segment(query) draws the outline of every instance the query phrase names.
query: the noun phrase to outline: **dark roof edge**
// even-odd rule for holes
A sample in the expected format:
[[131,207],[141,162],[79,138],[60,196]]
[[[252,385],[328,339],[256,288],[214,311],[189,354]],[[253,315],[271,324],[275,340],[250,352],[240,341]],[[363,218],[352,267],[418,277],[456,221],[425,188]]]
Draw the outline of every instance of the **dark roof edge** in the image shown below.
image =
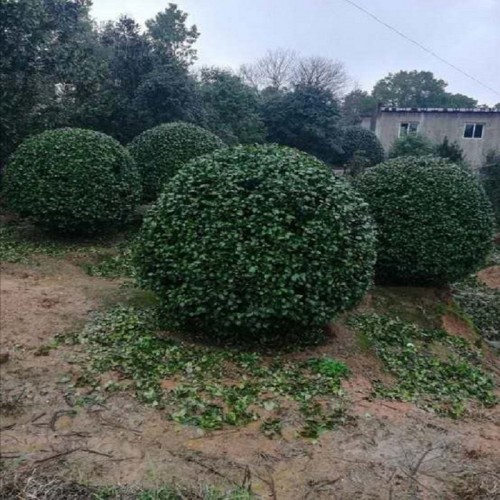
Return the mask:
[[382,107],[378,108],[380,112],[401,112],[412,113],[410,112],[419,113],[483,113],[500,114],[500,109],[490,108],[414,108],[392,107]]

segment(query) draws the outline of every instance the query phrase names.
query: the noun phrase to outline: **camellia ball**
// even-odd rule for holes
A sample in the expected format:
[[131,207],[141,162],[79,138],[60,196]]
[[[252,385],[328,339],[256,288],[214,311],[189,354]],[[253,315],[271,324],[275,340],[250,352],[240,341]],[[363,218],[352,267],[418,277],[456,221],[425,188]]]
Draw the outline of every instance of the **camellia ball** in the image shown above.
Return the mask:
[[96,131],[72,128],[65,128],[43,132],[24,141],[9,159],[6,169],[4,183],[5,196],[10,209],[32,219],[39,225],[48,229],[64,232],[78,232],[87,233],[115,226],[126,221],[133,212],[141,196],[140,178],[134,161],[126,149],[111,137]]
[[208,333],[213,336],[239,334],[254,338],[284,336],[288,334],[306,335],[329,322],[339,313],[356,305],[370,286],[375,258],[375,237],[373,224],[366,204],[346,181],[333,175],[328,167],[313,157],[292,149],[272,145],[232,147],[200,157],[186,164],[167,185],[159,200],[147,216],[140,235],[136,257],[140,282],[157,293],[161,303],[163,318],[170,327],[183,331]]
[[178,122],[174,122],[157,126],[142,133],[129,144],[129,150],[136,161],[141,175],[143,186],[143,199],[147,202],[156,200],[165,182],[172,178],[180,167],[190,160],[196,157],[224,147],[223,141],[211,132],[193,124]]
[[459,166],[442,159],[429,156],[425,157],[402,157],[391,160],[374,167],[359,177],[355,184],[363,198],[367,201],[378,228],[378,254],[376,268],[377,280],[401,284],[444,284],[465,278],[480,267],[491,249],[493,232],[493,223],[490,205],[484,191],[474,175],[463,166]]

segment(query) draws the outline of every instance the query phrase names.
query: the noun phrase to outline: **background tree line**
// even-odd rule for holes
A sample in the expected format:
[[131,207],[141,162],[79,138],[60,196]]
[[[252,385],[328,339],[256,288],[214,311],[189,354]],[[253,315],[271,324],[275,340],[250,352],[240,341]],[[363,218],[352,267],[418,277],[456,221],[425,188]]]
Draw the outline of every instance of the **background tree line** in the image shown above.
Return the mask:
[[90,16],[91,0],[3,0],[0,4],[0,166],[25,136],[50,128],[67,126],[88,128],[106,132],[125,144],[143,130],[160,123],[180,120],[198,124],[216,133],[228,144],[272,141],[305,150],[330,163],[337,163],[343,154],[340,139],[343,126],[359,123],[362,115],[373,111],[380,102],[396,106],[429,106],[474,107],[478,101],[466,96],[446,92],[446,83],[434,77],[430,72],[404,71],[389,75],[378,82],[371,93],[357,89],[345,94],[350,80],[341,62],[319,57],[301,57],[288,50],[271,51],[255,63],[242,66],[238,72],[216,67],[195,69],[196,55],[195,45],[200,33],[196,26],[190,26],[186,14],[173,3],[142,26],[127,16],[99,25]]

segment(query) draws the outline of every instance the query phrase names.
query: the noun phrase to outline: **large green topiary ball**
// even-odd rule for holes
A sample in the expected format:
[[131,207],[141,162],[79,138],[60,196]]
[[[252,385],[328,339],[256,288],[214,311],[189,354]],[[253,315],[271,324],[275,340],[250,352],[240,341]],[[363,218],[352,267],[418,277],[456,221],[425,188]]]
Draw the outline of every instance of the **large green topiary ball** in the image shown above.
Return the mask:
[[377,279],[383,282],[418,284],[444,284],[466,277],[483,263],[491,247],[493,231],[490,205],[483,190],[472,173],[463,167],[452,164],[446,160],[433,157],[401,157],[378,165],[359,177],[355,184],[366,201],[378,226],[378,255],[376,269]]
[[79,232],[88,233],[125,222],[134,209],[141,196],[140,179],[134,162],[127,150],[114,139],[102,133],[90,130],[71,128],[63,128],[44,132],[28,139],[20,145],[8,161],[5,176],[5,194],[9,208],[22,215],[31,217],[36,223],[45,228],[65,232]]
[[375,134],[371,131],[359,126],[351,126],[344,129],[342,144],[342,148],[344,152],[342,161],[347,162],[353,158],[356,152],[368,160],[368,166],[373,166],[383,161],[385,156],[383,146]]
[[260,339],[293,334],[306,335],[318,327],[326,325],[336,314],[353,306],[362,298],[370,284],[375,257],[375,235],[368,208],[346,181],[333,175],[325,165],[313,157],[290,148],[268,145],[264,146],[240,146],[222,150],[196,159],[184,166],[166,187],[159,200],[145,220],[136,257],[140,282],[158,293],[168,325],[181,330],[205,332],[215,336],[237,334]]
[[142,178],[143,188],[143,199],[148,202],[156,199],[161,191],[164,183],[172,177],[183,164],[196,157],[224,147],[223,141],[209,131],[195,125],[181,122],[175,122],[157,126],[142,133],[130,143],[129,150],[136,161]]

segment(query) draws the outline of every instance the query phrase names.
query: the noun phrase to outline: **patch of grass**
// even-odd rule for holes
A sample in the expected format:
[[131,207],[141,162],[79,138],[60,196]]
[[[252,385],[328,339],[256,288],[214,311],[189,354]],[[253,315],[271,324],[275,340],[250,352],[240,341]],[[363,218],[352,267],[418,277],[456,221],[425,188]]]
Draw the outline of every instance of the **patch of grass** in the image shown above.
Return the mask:
[[180,423],[193,425],[206,429],[219,429],[226,425],[247,425],[250,421],[271,419],[264,427],[264,431],[277,430],[278,426],[273,420],[280,420],[285,411],[295,411],[304,428],[303,434],[315,438],[322,430],[335,428],[345,417],[342,402],[341,380],[348,376],[348,368],[343,364],[327,357],[298,362],[287,361],[279,356],[269,359],[255,352],[242,352],[189,344],[160,336],[154,310],[118,307],[100,316],[86,327],[80,336],[80,342],[86,345],[89,358],[83,362],[90,372],[101,373],[112,371],[119,374],[123,388],[132,386],[139,400],[164,410],[168,418]]
[[57,257],[65,255],[69,251],[68,247],[59,243],[47,241],[39,241],[32,239],[23,237],[18,227],[6,225],[0,225],[0,261],[12,263],[31,263],[30,257],[36,254],[42,254]]
[[472,277],[458,284],[455,284],[452,288],[453,299],[472,322],[484,339],[500,341],[500,290],[491,289],[478,281],[476,277]]
[[59,258],[71,255],[77,258],[78,263],[89,275],[108,278],[133,277],[132,257],[132,239],[135,232],[135,227],[130,227],[123,232],[109,235],[83,238],[69,237],[60,237],[43,232],[26,223],[13,223],[0,225],[0,261],[12,263],[31,264],[36,263],[36,257],[42,255]]
[[380,383],[375,383],[375,394],[381,397],[414,402],[421,406],[434,409],[438,413],[458,418],[465,412],[467,400],[472,399],[490,407],[497,403],[492,379],[480,369],[481,352],[462,338],[449,335],[444,330],[421,328],[414,324],[376,314],[368,314],[350,318],[350,325],[366,336],[375,351],[391,374],[395,376],[396,382],[393,386],[389,387]]
[[439,312],[436,308],[436,302],[440,303],[443,299],[441,290],[427,287],[375,286],[371,292],[373,309],[381,314],[386,314],[393,317],[398,317],[407,321],[415,323],[423,327],[429,328],[433,328],[440,325],[440,316]]
[[132,264],[132,257],[133,249],[130,242],[123,242],[117,246],[117,253],[104,255],[98,263],[90,264],[84,264],[85,271],[91,276],[103,277],[112,279],[115,278],[134,278],[134,267]]
[[57,477],[51,477],[37,473],[15,476],[10,479],[4,478],[0,487],[0,498],[28,498],[50,500],[72,499],[77,500],[250,500],[256,497],[252,493],[243,488],[234,488],[226,490],[209,486],[189,486],[166,485],[153,488],[144,488],[104,486],[94,486],[70,481]]

